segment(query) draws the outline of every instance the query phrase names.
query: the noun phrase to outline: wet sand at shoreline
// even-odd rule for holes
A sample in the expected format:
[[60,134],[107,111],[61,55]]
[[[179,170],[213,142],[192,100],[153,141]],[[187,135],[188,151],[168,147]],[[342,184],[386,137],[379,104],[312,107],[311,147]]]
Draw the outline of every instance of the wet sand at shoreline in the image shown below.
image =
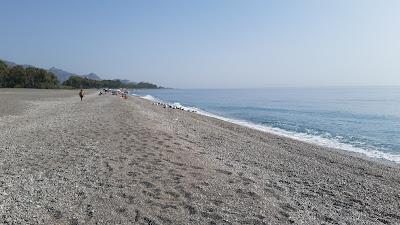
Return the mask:
[[197,114],[179,110],[165,109],[146,100],[135,97],[124,100],[115,96],[90,94],[81,102],[76,91],[7,89],[0,89],[0,224],[211,224],[400,224],[400,170],[398,166],[378,163],[333,150],[254,130]]

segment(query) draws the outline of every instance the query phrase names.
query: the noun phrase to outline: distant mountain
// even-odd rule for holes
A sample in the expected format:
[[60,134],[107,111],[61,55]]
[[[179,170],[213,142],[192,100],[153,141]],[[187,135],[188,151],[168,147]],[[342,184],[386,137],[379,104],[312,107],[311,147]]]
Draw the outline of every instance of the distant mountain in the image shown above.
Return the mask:
[[19,65],[23,67],[23,68],[36,67],[31,65],[26,64],[22,64],[22,65],[14,63],[14,62],[3,60],[0,59],[2,61],[9,67],[13,67]]
[[137,82],[129,81],[131,80],[123,79],[125,80],[120,80],[122,83],[127,84],[137,84]]
[[75,76],[79,76],[94,80],[101,80],[101,78],[97,75],[93,73],[92,73],[85,75],[76,75],[76,74],[53,67],[48,70],[48,71],[54,73],[57,77],[58,79],[61,83],[70,78],[68,77]]
[[16,64],[13,62],[8,61],[4,60],[1,60],[9,67],[13,67],[17,65],[18,64]]
[[83,77],[94,80],[102,80],[97,74],[91,73],[87,75],[80,75]]
[[[69,77],[74,76],[79,76],[94,80],[102,80],[97,74],[91,73],[90,73],[86,75],[77,75],[74,73],[69,72],[55,67],[51,67],[48,71],[56,75],[56,76],[60,82],[61,83],[69,79]],[[9,67],[13,67],[19,65],[25,68],[34,67],[36,66],[34,66],[25,64],[21,65],[10,61],[0,59],[2,61]]]
[[68,79],[70,79],[68,78],[74,75],[74,74],[54,67],[52,67],[47,71],[51,72],[56,75],[58,79],[61,83]]
[[[46,71],[53,73],[61,84],[65,81],[66,81],[72,76],[76,76],[86,78],[92,80],[102,81],[102,80],[98,75],[94,73],[90,73],[86,75],[77,75],[74,73],[69,72],[55,67],[52,67]],[[163,88],[150,83],[142,82],[139,83],[130,81],[130,80],[125,79],[123,80],[116,79],[111,81],[117,81],[117,83],[113,83],[118,85],[118,81],[119,82],[126,86],[138,88]],[[19,65],[25,68],[34,67],[38,68],[35,66],[24,64],[23,65],[19,64],[13,62],[0,59],[2,61],[9,67],[14,67],[18,65]],[[103,82],[107,82],[107,79],[106,81]]]

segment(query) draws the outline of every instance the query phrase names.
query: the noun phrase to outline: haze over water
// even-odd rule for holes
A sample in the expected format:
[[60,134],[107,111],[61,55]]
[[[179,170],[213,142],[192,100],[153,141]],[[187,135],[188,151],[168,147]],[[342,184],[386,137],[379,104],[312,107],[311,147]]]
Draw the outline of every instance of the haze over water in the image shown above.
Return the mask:
[[160,99],[166,102],[197,108],[203,113],[233,122],[276,133],[325,146],[338,148],[362,153],[368,156],[394,161],[400,163],[400,87],[332,87],[328,88],[276,88],[254,89],[243,89],[175,90],[171,89],[159,90],[145,90],[135,91],[135,93],[151,100]]

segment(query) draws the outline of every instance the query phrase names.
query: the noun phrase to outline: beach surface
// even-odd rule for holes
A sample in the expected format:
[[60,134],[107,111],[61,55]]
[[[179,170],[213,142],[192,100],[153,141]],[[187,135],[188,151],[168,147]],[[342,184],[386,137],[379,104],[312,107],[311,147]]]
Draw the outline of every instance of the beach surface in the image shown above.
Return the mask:
[[92,90],[81,102],[76,91],[12,89],[0,89],[0,224],[400,224],[400,168],[396,165],[376,162],[341,152],[258,131],[194,113],[173,109],[165,109],[141,98],[131,97],[127,100],[108,95],[99,96]]

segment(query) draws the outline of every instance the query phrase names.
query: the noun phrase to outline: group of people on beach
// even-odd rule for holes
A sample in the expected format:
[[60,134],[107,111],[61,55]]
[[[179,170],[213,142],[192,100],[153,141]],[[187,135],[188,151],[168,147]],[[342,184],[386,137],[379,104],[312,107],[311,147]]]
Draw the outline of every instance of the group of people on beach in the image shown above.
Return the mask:
[[[103,94],[111,93],[112,95],[116,95],[121,97],[121,98],[126,100],[128,97],[129,92],[126,90],[122,90],[122,91],[118,89],[119,90],[113,90],[104,88],[103,90],[100,90],[98,95],[103,95]],[[81,101],[83,101],[84,93],[83,89],[80,89],[79,94],[79,98],[80,96]],[[103,92],[104,90],[104,93]]]
[[[161,102],[155,102],[152,104],[160,106],[164,107],[162,108],[176,109],[191,112],[196,112],[198,111],[182,108],[184,107],[176,106],[172,105]],[[105,89],[107,88],[103,89],[105,95],[106,94],[111,92],[111,95],[117,95],[124,99],[127,99],[128,97],[128,91],[115,90]],[[83,89],[81,89],[79,93],[79,95],[82,102],[84,95]],[[103,93],[100,89],[99,95],[103,95]]]
[[[103,90],[100,90],[98,95],[103,95],[103,94],[111,93],[111,95],[117,95],[121,97],[123,99],[127,99],[128,97],[129,92],[127,90],[123,91],[119,90],[112,90],[104,88]],[[176,109],[185,111],[192,112],[196,113],[198,111],[182,108],[184,107],[176,106],[172,105],[161,102],[155,102],[152,104],[156,105],[164,107],[162,108]],[[83,101],[84,93],[83,89],[80,89],[79,94],[81,101]],[[103,92],[104,90],[104,93]]]

